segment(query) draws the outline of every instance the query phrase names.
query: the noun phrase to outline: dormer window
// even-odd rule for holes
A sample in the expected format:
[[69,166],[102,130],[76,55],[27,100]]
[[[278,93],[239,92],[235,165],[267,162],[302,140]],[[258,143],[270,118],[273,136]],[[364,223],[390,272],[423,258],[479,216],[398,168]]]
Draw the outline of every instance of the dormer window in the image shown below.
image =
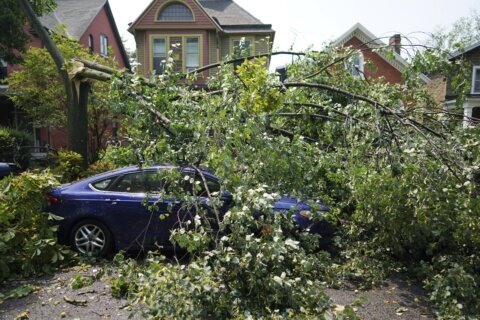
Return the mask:
[[473,67],[472,84],[472,88],[471,93],[474,94],[480,94],[480,66],[475,66]]
[[157,20],[162,21],[193,21],[193,14],[191,10],[185,5],[180,3],[174,3],[169,5],[168,5],[161,10],[158,15]]

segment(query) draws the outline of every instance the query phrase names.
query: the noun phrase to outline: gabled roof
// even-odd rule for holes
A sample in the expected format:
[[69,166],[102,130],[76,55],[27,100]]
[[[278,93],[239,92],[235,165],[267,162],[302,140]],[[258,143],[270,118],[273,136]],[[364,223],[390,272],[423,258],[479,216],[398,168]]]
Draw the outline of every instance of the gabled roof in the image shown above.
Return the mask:
[[[215,27],[220,31],[233,34],[238,33],[274,33],[271,24],[264,24],[259,20],[232,0],[193,0],[205,13],[210,19]],[[136,20],[130,26],[129,31],[133,33],[136,26],[139,22],[158,0],[153,0]]]
[[107,2],[107,0],[56,0],[57,5],[56,9],[52,12],[40,17],[39,19],[46,28],[51,29],[55,29],[60,23],[66,26],[65,34],[69,37],[78,39],[83,35],[94,19]]
[[[370,48],[372,49],[381,48],[385,48],[387,45],[367,29],[360,23],[357,23],[347,31],[336,40],[334,42],[334,46],[342,46],[351,39],[355,37]],[[405,67],[408,63],[397,53],[393,51],[394,61],[384,53],[378,50],[377,54],[381,56],[382,58],[399,71],[402,72]]]
[[[385,48],[387,45],[376,36],[372,33],[360,23],[357,23],[337,39],[333,42],[336,47],[342,46],[346,43],[351,39],[355,37],[368,47],[371,49],[381,48]],[[408,65],[408,62],[404,59],[399,54],[394,51],[390,52],[393,54],[394,59],[390,59],[384,51],[380,50],[375,52],[394,68],[403,73],[404,68]],[[421,77],[424,82],[428,82],[431,80],[429,78],[422,74]]]
[[453,53],[450,58],[450,59],[454,59],[462,55],[467,53],[480,47],[480,40],[475,42],[474,42],[469,45],[466,47]]
[[56,10],[38,18],[44,27],[50,30],[54,30],[60,25],[65,26],[65,35],[71,38],[80,39],[84,34],[93,21],[102,9],[104,7],[111,27],[120,50],[120,53],[125,63],[126,69],[131,69],[128,56],[125,49],[111,10],[108,0],[56,0],[57,5]]

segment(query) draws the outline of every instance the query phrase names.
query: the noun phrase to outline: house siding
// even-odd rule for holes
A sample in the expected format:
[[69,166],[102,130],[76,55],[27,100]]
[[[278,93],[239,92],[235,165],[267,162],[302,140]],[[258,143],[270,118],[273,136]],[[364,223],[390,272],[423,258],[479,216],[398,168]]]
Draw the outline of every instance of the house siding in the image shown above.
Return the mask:
[[[135,27],[135,29],[153,29],[160,28],[164,29],[168,28],[172,29],[187,28],[191,28],[214,29],[215,26],[207,15],[203,11],[194,1],[190,0],[177,0],[173,1],[167,0],[169,1],[159,1],[153,4],[140,20],[138,22]],[[159,9],[165,5],[170,2],[179,2],[184,4],[191,9],[194,16],[194,21],[168,22],[160,22],[156,20],[156,16],[159,11]]]
[[228,36],[222,36],[220,40],[221,41],[220,46],[220,60],[224,60],[226,56],[230,54],[230,47],[229,43],[230,39]]
[[138,31],[135,33],[135,37],[137,56],[137,61],[139,64],[137,67],[137,73],[145,75],[145,71],[148,70],[144,67],[146,66],[146,62],[145,58],[146,52],[145,48],[146,46],[146,42],[145,38],[146,36],[144,31]]
[[255,37],[255,55],[258,55],[268,53],[270,49],[266,37],[270,35],[258,35],[256,36]]
[[92,35],[94,42],[94,52],[100,54],[100,34],[105,34],[108,38],[108,44],[113,50],[112,54],[117,62],[120,68],[125,68],[126,62],[122,56],[120,52],[120,44],[118,43],[111,25],[106,12],[105,8],[102,8],[92,22],[85,32],[78,41],[81,45],[88,48],[88,36]]
[[217,63],[218,61],[219,60],[217,54],[218,56],[217,48],[219,48],[217,45],[217,37],[215,32],[209,32],[208,34],[209,42],[208,40],[209,56],[209,64]]
[[[471,67],[480,65],[480,47],[477,48],[463,55],[463,59],[468,60],[472,65],[473,66]],[[447,81],[446,98],[448,100],[453,97],[454,97],[458,94],[452,90],[451,80],[450,77]],[[473,75],[471,72],[469,81],[472,81],[472,77]]]

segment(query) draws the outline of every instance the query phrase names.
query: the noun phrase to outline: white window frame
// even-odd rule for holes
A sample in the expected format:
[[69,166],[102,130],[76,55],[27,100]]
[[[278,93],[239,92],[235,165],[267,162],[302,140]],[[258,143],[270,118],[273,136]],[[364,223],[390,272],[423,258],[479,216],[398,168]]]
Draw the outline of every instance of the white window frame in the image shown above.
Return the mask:
[[108,37],[104,34],[100,34],[100,54],[104,56],[108,56]]
[[[364,55],[361,51],[357,51],[346,63],[346,67],[350,74],[355,77],[360,77],[361,79],[365,79],[364,71],[365,59]],[[359,61],[358,66],[355,62],[357,56]]]
[[[480,94],[480,87],[478,91],[475,91],[475,84],[476,80],[477,72],[480,71],[480,65],[475,65],[477,66],[473,66],[472,77],[471,94]],[[480,77],[480,74],[479,75]]]

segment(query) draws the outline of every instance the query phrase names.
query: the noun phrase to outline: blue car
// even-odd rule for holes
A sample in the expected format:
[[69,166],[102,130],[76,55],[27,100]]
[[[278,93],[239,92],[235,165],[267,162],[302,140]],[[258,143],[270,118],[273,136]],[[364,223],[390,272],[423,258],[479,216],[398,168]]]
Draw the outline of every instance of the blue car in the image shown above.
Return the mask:
[[8,163],[0,162],[0,179],[1,179],[10,175],[11,174],[15,175],[20,173],[20,168],[16,165],[12,163]]
[[[193,169],[167,165],[157,165],[148,167],[132,167],[115,170],[88,178],[53,190],[49,196],[50,205],[48,211],[63,218],[59,223],[59,242],[72,246],[76,250],[83,254],[104,256],[114,250],[155,250],[160,246],[167,248],[173,246],[169,240],[171,230],[178,227],[182,222],[193,218],[195,207],[182,206],[181,197],[171,197],[160,196],[168,186],[168,182],[161,176],[172,171],[183,176],[181,184],[185,194],[194,192],[199,205],[209,211],[206,184],[210,193],[218,193],[220,189],[219,178],[209,172],[202,170],[202,175]],[[274,211],[290,210],[295,207],[295,219],[301,228],[309,228],[311,232],[318,233],[327,240],[331,236],[332,228],[325,220],[314,224],[308,217],[311,208],[305,203],[292,198],[283,198],[274,204]],[[220,209],[221,213],[226,213],[232,202],[232,194],[225,192],[220,195],[223,205]],[[324,206],[320,206],[320,210],[329,210]]]

